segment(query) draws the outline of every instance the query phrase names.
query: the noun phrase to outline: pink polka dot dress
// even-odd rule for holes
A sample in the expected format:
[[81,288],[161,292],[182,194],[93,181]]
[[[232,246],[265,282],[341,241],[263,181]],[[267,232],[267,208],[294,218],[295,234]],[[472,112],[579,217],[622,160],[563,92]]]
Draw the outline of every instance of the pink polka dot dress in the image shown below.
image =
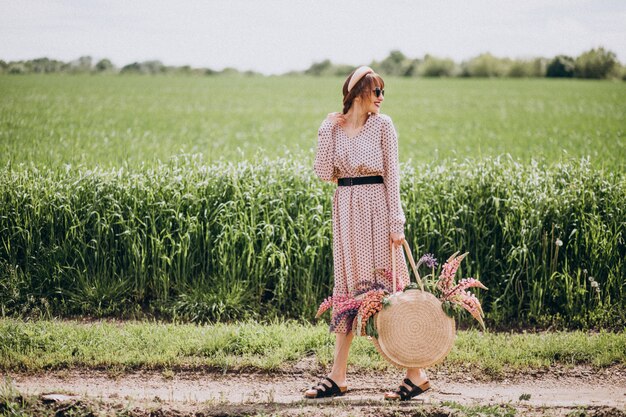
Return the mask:
[[[398,138],[390,116],[371,114],[358,134],[350,138],[342,128],[331,119],[325,119],[318,130],[318,147],[314,165],[315,172],[322,180],[329,181],[347,177],[382,176],[385,183],[347,186],[338,186],[334,192],[332,215],[333,224],[334,296],[351,294],[368,283],[381,283],[391,292],[392,280],[374,271],[381,268],[391,271],[390,233],[403,233],[405,220],[400,200],[400,182],[398,160]],[[408,269],[402,251],[397,249],[398,287],[402,288],[409,283]],[[337,333],[347,333],[351,330],[344,320],[333,331]]]

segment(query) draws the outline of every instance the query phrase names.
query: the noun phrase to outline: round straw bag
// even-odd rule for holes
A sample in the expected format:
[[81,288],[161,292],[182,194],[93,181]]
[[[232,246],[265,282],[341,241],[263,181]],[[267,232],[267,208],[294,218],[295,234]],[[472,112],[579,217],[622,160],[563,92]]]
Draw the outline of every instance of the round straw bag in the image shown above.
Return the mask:
[[[382,356],[394,365],[404,368],[422,368],[431,366],[441,361],[448,355],[455,341],[455,322],[443,311],[441,303],[438,298],[423,289],[423,285],[407,242],[405,241],[403,245],[418,283],[421,289],[410,289],[392,294],[389,298],[389,304],[376,314],[374,321],[379,337],[371,339]],[[397,275],[395,248],[392,244],[392,266],[393,288],[396,289]]]

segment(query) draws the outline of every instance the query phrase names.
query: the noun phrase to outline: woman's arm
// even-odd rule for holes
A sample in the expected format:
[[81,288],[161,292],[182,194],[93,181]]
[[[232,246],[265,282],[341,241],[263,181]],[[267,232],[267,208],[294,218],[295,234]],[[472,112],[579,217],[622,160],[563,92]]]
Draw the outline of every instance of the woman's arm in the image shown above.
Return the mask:
[[335,180],[334,175],[334,143],[332,135],[332,130],[337,122],[337,118],[331,116],[334,114],[330,114],[322,123],[318,131],[318,145],[314,165],[314,170],[320,179],[327,181],[331,181]]
[[389,210],[390,234],[404,234],[405,217],[402,208],[400,198],[400,180],[398,150],[398,137],[392,121],[388,118],[383,118],[382,141],[383,158],[384,172],[384,179],[387,195],[387,201]]

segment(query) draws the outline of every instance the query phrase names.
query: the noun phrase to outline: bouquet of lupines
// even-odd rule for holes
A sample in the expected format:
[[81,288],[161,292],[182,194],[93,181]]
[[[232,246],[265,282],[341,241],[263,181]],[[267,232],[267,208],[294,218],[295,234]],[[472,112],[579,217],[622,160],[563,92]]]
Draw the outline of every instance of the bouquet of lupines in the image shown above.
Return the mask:
[[[364,294],[361,300],[361,304],[357,313],[356,319],[353,322],[352,330],[353,330],[355,334],[360,336],[369,335],[373,336],[372,332],[374,329],[373,324],[368,321],[383,308],[385,298],[390,294],[383,289],[378,289],[376,290],[370,290]],[[366,327],[369,328],[369,332],[367,331]]]
[[431,254],[425,254],[418,262],[416,266],[418,269],[422,264],[431,269],[432,272],[424,278],[430,291],[437,294],[442,303],[444,310],[451,315],[451,310],[458,306],[468,311],[481,325],[483,329],[485,328],[483,320],[483,311],[480,302],[475,295],[467,291],[470,288],[475,287],[487,289],[482,283],[474,278],[465,278],[455,284],[455,275],[459,267],[462,260],[467,256],[468,252],[461,255],[456,252],[450,257],[442,267],[438,280],[433,284],[437,262],[436,258]]
[[444,308],[448,306],[446,303],[459,306],[468,311],[481,325],[484,330],[484,323],[482,318],[484,315],[480,302],[475,295],[467,291],[469,288],[476,287],[488,290],[481,282],[474,278],[465,278],[461,280],[455,285],[454,278],[461,262],[468,253],[460,255],[456,252],[447,260],[442,269],[437,285],[440,292],[439,297],[444,305]]
[[[344,320],[346,320],[347,327],[353,329],[357,335],[373,335],[374,329],[370,319],[379,311],[383,308],[385,300],[389,293],[382,284],[362,282],[359,289],[354,296],[344,295],[331,296],[325,299],[319,306],[316,316],[317,319],[326,311],[332,307],[333,313],[330,325],[331,332]],[[369,333],[366,328],[369,328]]]
[[[347,327],[352,329],[356,335],[378,337],[374,324],[374,317],[388,302],[389,293],[382,284],[362,282],[358,291],[353,296],[345,295],[331,296],[324,300],[319,307],[316,315],[316,319],[332,307],[333,315],[330,326],[332,332],[342,320],[346,320]],[[483,320],[483,311],[479,300],[467,290],[473,287],[488,289],[481,282],[473,278],[465,278],[455,284],[455,276],[462,260],[466,257],[468,253],[460,255],[456,251],[441,268],[439,279],[435,282],[435,269],[437,265],[437,259],[431,254],[424,254],[416,264],[416,269],[423,265],[431,269],[431,274],[424,277],[425,289],[438,296],[446,313],[451,314],[453,309],[461,307],[466,310],[485,328]],[[376,270],[375,272],[391,280],[391,272],[387,270]],[[403,290],[418,288],[416,283],[411,283]],[[402,287],[395,290],[402,291]]]

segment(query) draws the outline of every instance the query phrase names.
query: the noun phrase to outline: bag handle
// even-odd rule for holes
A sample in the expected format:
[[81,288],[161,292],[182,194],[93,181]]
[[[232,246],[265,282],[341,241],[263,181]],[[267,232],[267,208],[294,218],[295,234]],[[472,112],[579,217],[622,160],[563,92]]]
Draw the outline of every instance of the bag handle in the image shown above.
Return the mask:
[[[407,241],[404,239],[402,245],[411,265],[413,271],[416,278],[416,281],[420,287],[421,290],[424,291],[423,283],[417,270],[417,268],[409,246]],[[396,255],[396,251],[395,246],[392,241],[391,245],[392,267],[393,292],[396,292],[397,286],[397,278]]]

